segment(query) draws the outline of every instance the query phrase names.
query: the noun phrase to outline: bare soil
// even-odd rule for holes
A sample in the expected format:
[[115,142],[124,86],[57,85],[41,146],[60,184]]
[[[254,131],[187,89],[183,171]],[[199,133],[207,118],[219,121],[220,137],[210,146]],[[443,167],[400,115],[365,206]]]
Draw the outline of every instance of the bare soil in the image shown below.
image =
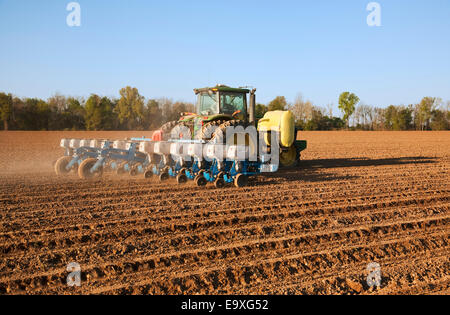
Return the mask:
[[[238,189],[233,187],[217,190],[211,186],[200,188],[191,183],[181,186],[172,181],[162,184],[157,181],[108,175],[100,181],[82,181],[74,174],[60,178],[53,174],[52,162],[64,153],[59,144],[60,138],[120,138],[150,134],[140,132],[0,132],[0,294],[436,294],[448,294],[450,286],[450,132],[303,132],[299,137],[309,141],[309,149],[304,151],[300,168],[284,170],[276,174],[252,179],[249,187]],[[382,278],[380,288],[369,288],[366,282],[368,263],[380,263]],[[67,266],[72,261],[81,265],[82,279],[80,287],[67,287]]]

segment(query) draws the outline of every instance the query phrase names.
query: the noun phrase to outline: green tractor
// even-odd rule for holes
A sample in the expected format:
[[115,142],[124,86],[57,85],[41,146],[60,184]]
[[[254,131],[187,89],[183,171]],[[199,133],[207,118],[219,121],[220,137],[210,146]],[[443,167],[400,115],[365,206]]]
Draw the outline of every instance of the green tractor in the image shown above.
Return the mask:
[[[193,89],[197,96],[196,113],[181,113],[181,118],[177,121],[169,122],[163,125],[160,130],[155,133],[153,139],[158,140],[186,139],[186,135],[182,134],[188,129],[190,134],[187,137],[197,140],[209,141],[216,138],[227,139],[223,136],[226,132],[226,128],[231,126],[236,127],[241,126],[245,128],[251,125],[259,128],[256,124],[255,110],[256,98],[256,89],[234,88],[224,85],[216,85],[218,86],[198,89]],[[270,112],[260,121],[274,125],[268,117],[272,114],[284,114],[288,113],[292,116],[288,133],[292,141],[292,145],[288,143],[288,147],[281,146],[280,151],[280,162],[281,166],[292,166],[299,160],[300,152],[306,148],[306,141],[294,141],[297,133],[293,124],[293,115],[289,112]],[[252,142],[251,137],[245,137],[246,145],[257,149],[257,144]],[[280,126],[278,119],[275,124]]]
[[[214,135],[215,131],[226,123],[229,125],[239,125],[248,126],[250,122],[254,122],[254,109],[255,93],[256,89],[252,90],[239,88],[233,88],[223,85],[217,85],[216,87],[197,89],[193,89],[197,96],[196,113],[181,113],[181,120],[166,123],[161,129],[163,140],[168,140],[174,136],[180,136],[177,132],[181,126],[188,127],[193,138],[199,140],[210,140]],[[247,105],[247,94],[250,94],[250,106]],[[247,113],[247,107],[250,109]]]

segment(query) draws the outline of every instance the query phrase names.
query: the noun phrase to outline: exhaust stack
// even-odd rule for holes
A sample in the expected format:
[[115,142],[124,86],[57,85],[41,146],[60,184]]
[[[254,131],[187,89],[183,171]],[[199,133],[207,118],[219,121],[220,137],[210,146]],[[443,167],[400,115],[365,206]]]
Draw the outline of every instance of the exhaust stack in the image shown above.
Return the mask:
[[249,122],[254,125],[256,125],[256,114],[255,110],[256,102],[256,88],[255,88],[251,90],[250,94],[249,113]]

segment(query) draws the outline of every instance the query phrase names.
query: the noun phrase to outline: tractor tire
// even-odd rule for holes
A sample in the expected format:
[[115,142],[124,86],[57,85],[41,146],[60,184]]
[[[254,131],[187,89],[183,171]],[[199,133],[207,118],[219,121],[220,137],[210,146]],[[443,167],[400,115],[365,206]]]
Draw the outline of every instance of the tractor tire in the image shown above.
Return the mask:
[[[190,125],[184,122],[174,121],[164,124],[161,128],[161,130],[163,134],[163,140],[165,141],[173,139],[172,134],[172,133],[177,134],[177,135],[175,139],[192,139],[192,134],[188,135],[184,134],[186,128],[190,130],[190,133],[192,133],[192,129]],[[176,130],[179,129],[179,131]]]
[[192,130],[189,125],[183,122],[179,122],[173,127],[169,133],[169,139],[173,139],[180,140],[178,139],[185,140],[191,140],[192,138]]
[[217,143],[221,143],[225,144],[226,142],[226,131],[227,127],[229,127],[234,126],[232,127],[242,126],[245,128],[249,125],[243,121],[239,120],[230,120],[219,125],[217,129],[214,133],[211,140],[212,140]]
[[218,121],[213,121],[209,122],[204,125],[203,125],[201,130],[196,136],[196,140],[201,140],[208,141],[212,139],[216,131],[220,126],[221,125],[225,123],[227,121],[221,120],[216,120]]
[[234,185],[238,188],[241,188],[247,186],[248,182],[248,177],[246,175],[242,174],[238,174],[235,179],[234,181]]
[[72,169],[66,169],[67,165],[71,162],[72,158],[73,157],[67,156],[65,156],[60,158],[55,162],[54,167],[56,175],[60,176],[68,174],[71,170]]
[[[236,134],[234,133],[227,135],[226,133],[228,127],[237,127],[241,126],[245,129],[251,125],[245,121],[239,120],[230,120],[220,125],[212,137],[211,142],[221,144],[240,145],[244,144],[238,142],[238,138],[235,137]],[[250,153],[249,151],[250,155],[257,155],[258,151],[258,140],[256,134],[256,139],[249,136],[245,136],[245,145],[249,147]]]
[[171,132],[172,130],[178,123],[177,121],[172,121],[164,124],[160,129],[163,133],[163,140],[166,141],[170,139]]
[[93,166],[97,163],[97,159],[93,158],[88,158],[81,163],[78,169],[78,174],[81,179],[86,179],[84,180],[99,178],[103,175],[103,168],[101,165],[94,173],[90,172]]

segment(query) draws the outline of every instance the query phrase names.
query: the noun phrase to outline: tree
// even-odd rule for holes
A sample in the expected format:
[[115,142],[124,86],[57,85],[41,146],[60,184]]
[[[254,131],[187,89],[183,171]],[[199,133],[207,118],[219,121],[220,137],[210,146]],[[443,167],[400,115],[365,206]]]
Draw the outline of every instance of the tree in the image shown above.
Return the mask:
[[312,102],[308,100],[306,101],[304,100],[302,95],[298,94],[294,103],[290,108],[296,118],[297,122],[297,126],[301,128],[303,125],[304,127],[308,120],[312,119],[313,113],[313,106]]
[[147,129],[152,130],[158,128],[162,126],[162,111],[157,100],[151,99],[147,102],[145,118],[145,124]]
[[344,92],[340,95],[339,100],[339,109],[342,111],[343,115],[343,120],[347,122],[346,123],[347,127],[349,127],[349,119],[352,115],[354,113],[356,104],[361,100],[354,94],[349,92]]
[[268,110],[267,106],[263,104],[257,104],[255,107],[255,118],[259,120],[260,119],[262,119],[267,112]]
[[64,121],[64,113],[67,109],[67,98],[64,96],[57,93],[50,97],[47,101],[50,111],[49,115],[50,115],[48,122],[48,130],[61,130],[65,128]]
[[67,100],[67,110],[64,112],[66,121],[65,126],[66,128],[74,130],[80,130],[85,128],[85,122],[84,118],[85,114],[85,108],[81,105],[83,101],[82,99],[78,99],[70,96]]
[[158,100],[162,113],[162,124],[169,122],[172,116],[172,107],[173,103],[171,99],[167,98],[162,98]]
[[91,95],[86,102],[85,109],[85,117],[86,129],[89,130],[100,130],[102,127],[102,121],[100,105],[100,98],[99,96],[95,94],[91,94]]
[[312,115],[311,119],[307,121],[304,127],[305,130],[314,131],[318,130],[322,130],[324,117],[323,116],[320,110],[313,108],[312,111]]
[[448,119],[448,115],[446,115],[445,111],[437,109],[433,110],[432,115],[431,126],[432,130],[448,130],[450,123]]
[[363,130],[369,130],[373,129],[373,123],[374,111],[372,107],[368,105],[361,103],[356,108],[356,112],[355,110],[356,115],[358,118],[358,127]]
[[22,118],[25,124],[25,128],[28,130],[49,130],[49,127],[52,114],[48,103],[43,100],[35,98],[27,98],[24,103],[24,110],[22,114],[23,116]]
[[0,93],[0,120],[2,120],[4,125],[4,130],[7,131],[9,126],[9,121],[11,120],[13,111],[13,99],[11,94]]
[[128,86],[121,89],[120,92],[121,97],[118,102],[117,106],[117,110],[119,122],[123,125],[129,130],[134,129],[140,126],[142,128],[144,117],[144,97],[139,94],[138,89]]
[[376,108],[373,108],[373,112],[372,129],[375,130],[384,130],[385,128],[385,110],[386,109],[374,107]]
[[432,112],[434,109],[437,99],[432,97],[424,97],[418,105],[416,105],[415,116],[416,125],[423,131],[424,130],[429,129],[431,117],[432,117]]
[[47,102],[48,102],[49,106],[55,108],[58,112],[62,112],[67,109],[67,98],[64,96],[57,93],[54,94],[56,95],[54,95],[49,98]]
[[408,130],[412,129],[413,116],[412,118],[413,109],[411,107],[399,106],[398,108],[397,127],[398,129],[395,130]]
[[105,97],[102,98],[96,94],[92,94],[86,102],[85,111],[85,121],[87,130],[109,130],[113,129],[114,125],[113,120],[114,122],[113,103],[109,98]]
[[332,103],[329,103],[326,105],[327,111],[328,118],[329,116],[330,118],[333,117],[333,109],[334,105]]
[[363,129],[364,127],[364,121],[363,104],[359,104],[361,105],[356,106],[354,114],[354,118],[355,124],[357,129]]
[[389,130],[394,130],[395,126],[396,126],[397,114],[397,110],[395,106],[393,105],[389,105],[391,106],[387,107],[384,113],[385,123],[385,127]]
[[[311,118],[305,123],[304,128],[306,130],[312,130],[310,131],[319,130],[329,130],[342,129],[346,123],[339,118],[334,117],[330,117],[326,115],[327,109],[319,107],[312,107],[311,111]],[[297,122],[297,127],[299,124]]]
[[313,131],[318,130],[330,130],[331,128],[329,117],[323,115],[323,111],[319,108],[314,106],[311,110],[311,119],[307,121],[307,122],[304,128],[305,130],[309,130]]
[[14,96],[12,101],[13,103],[12,124],[10,124],[9,128],[13,128],[17,130],[27,130],[25,123],[23,119],[25,110],[25,105],[22,99],[15,97]]
[[410,130],[412,127],[412,122],[413,120],[412,115],[413,111],[412,107],[396,106],[390,105],[385,111],[385,123],[387,128],[391,130],[397,130],[395,131],[404,130]]
[[190,112],[192,113],[195,109],[193,104],[180,102],[175,102],[171,107],[170,113],[170,117],[167,121],[176,121],[180,119],[181,115],[181,114]]
[[287,106],[288,105],[285,97],[283,96],[278,96],[268,104],[268,110],[270,111],[285,110]]

